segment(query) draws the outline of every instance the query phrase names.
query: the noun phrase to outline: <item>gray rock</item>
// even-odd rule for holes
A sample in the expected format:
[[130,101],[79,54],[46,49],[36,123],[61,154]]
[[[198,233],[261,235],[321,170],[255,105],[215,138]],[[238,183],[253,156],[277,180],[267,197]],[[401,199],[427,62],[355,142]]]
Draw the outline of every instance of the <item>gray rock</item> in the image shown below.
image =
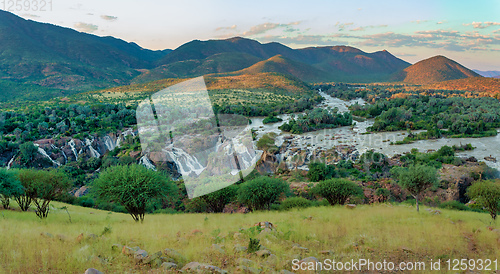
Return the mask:
[[165,262],[161,264],[161,268],[165,270],[177,269],[177,264],[169,262]]
[[293,246],[292,249],[294,251],[296,251],[304,253],[308,253],[309,251],[309,249],[304,247],[298,246]]
[[142,262],[148,255],[147,251],[143,250],[139,250],[135,252],[134,251],[133,257],[134,255],[134,261],[135,259],[136,263]]
[[166,248],[163,252],[164,255],[168,258],[170,258],[174,260],[174,262],[178,263],[181,262],[185,262],[187,259],[181,254],[175,250],[173,249]]
[[255,265],[255,262],[251,260],[244,258],[239,258],[237,261],[238,264],[241,265],[250,266]]
[[156,259],[160,259],[160,257],[164,254],[160,251],[149,255],[146,256],[148,257],[143,258],[142,261],[143,264],[150,264],[156,260]]
[[222,247],[217,244],[212,244],[211,249],[219,253],[224,254],[225,254],[225,252],[222,248]]
[[315,257],[309,257],[305,258],[298,262],[300,263],[305,262],[303,263],[308,263],[312,262],[315,263],[320,262],[318,261],[320,260]]
[[356,204],[346,204],[345,207],[349,209],[353,209],[356,208]]
[[123,254],[128,255],[133,255],[135,252],[140,250],[140,248],[138,247],[133,247],[123,246],[122,251]]
[[189,272],[189,271],[193,272],[204,273],[226,273],[228,272],[223,270],[218,267],[206,264],[201,264],[197,262],[190,262],[184,266],[181,270],[184,272]]
[[260,250],[255,252],[256,255],[260,257],[264,257],[263,258],[267,257],[271,255],[271,252],[269,250],[265,249],[264,250]]
[[246,246],[236,245],[233,248],[233,250],[236,252],[243,252],[247,251],[248,248]]
[[104,274],[104,273],[94,268],[90,268],[88,269],[83,273],[86,274]]
[[281,274],[293,274],[295,273],[284,269],[279,272]]

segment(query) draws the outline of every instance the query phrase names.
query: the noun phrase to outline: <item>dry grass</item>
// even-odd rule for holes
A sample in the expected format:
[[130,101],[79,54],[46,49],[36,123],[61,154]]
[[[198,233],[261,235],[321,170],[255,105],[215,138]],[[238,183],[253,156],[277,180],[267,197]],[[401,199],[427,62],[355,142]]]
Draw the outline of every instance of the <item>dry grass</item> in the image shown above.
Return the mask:
[[[64,204],[52,203],[55,207],[46,220],[39,220],[33,212],[0,211],[0,272],[23,273],[82,273],[91,266],[107,273],[142,272],[152,271],[149,267],[136,265],[131,258],[110,249],[114,243],[132,246],[138,246],[150,253],[172,248],[184,255],[188,261],[196,261],[218,266],[232,273],[236,269],[238,258],[245,257],[255,262],[257,267],[269,272],[273,270],[291,269],[291,259],[314,256],[321,260],[326,258],[344,261],[361,258],[377,261],[423,261],[471,258],[495,259],[500,257],[500,233],[489,230],[500,226],[491,224],[487,214],[442,210],[442,214],[434,215],[425,210],[418,214],[413,207],[388,205],[360,206],[353,210],[342,207],[324,207],[285,212],[259,212],[248,214],[203,214],[147,215],[144,224],[134,223],[129,215],[72,206],[68,206],[72,220],[71,224],[65,210],[58,209]],[[233,235],[241,229],[246,231],[259,221],[269,221],[277,226],[277,231],[267,234],[253,235],[278,258],[275,264],[264,266],[264,260],[250,254],[232,251],[235,244],[246,246],[251,233],[245,231],[238,238]],[[215,242],[223,247],[225,254],[220,254],[210,248]],[[95,239],[86,239],[89,234],[101,235],[107,226],[112,231]],[[303,254],[291,247],[295,243],[310,250]],[[320,254],[321,250],[330,250],[334,253],[330,255]],[[83,232],[84,240],[77,240]],[[192,232],[198,229],[202,234]],[[53,237],[43,235],[49,232]]]

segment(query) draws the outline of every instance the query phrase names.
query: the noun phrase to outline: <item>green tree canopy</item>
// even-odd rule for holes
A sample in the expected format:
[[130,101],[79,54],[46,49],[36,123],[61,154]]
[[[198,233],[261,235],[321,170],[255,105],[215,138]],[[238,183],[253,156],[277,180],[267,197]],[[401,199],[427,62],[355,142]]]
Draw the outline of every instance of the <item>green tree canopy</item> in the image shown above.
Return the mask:
[[473,183],[467,190],[467,195],[476,202],[488,210],[493,220],[495,220],[500,209],[500,180],[490,180],[488,181],[484,181]]
[[19,181],[15,170],[9,170],[2,168],[0,170],[0,199],[5,210],[9,208],[10,200],[11,197],[19,196],[24,193],[24,189]]
[[339,204],[341,205],[345,203],[349,197],[359,195],[363,195],[363,191],[361,187],[355,183],[349,180],[345,179],[332,179],[328,180],[322,181],[315,186],[312,191],[326,199],[331,205],[335,205]]
[[290,190],[289,185],[281,179],[273,178],[262,176],[246,182],[241,184],[240,188],[238,192],[238,200],[242,203],[249,207],[250,210],[258,210],[269,209],[271,204],[278,200],[279,197],[283,194],[287,194]]
[[416,201],[417,211],[418,213],[419,209],[419,195],[428,188],[435,184],[437,184],[438,180],[437,170],[433,167],[421,165],[415,165],[407,167],[396,167],[391,169],[391,173],[396,177],[398,181],[397,183],[403,188],[409,191]]
[[143,222],[147,204],[158,199],[173,199],[178,197],[178,189],[175,184],[164,175],[137,164],[130,165],[121,165],[110,167],[104,170],[93,183],[93,190],[99,197],[121,204],[125,208],[135,221],[139,221]]

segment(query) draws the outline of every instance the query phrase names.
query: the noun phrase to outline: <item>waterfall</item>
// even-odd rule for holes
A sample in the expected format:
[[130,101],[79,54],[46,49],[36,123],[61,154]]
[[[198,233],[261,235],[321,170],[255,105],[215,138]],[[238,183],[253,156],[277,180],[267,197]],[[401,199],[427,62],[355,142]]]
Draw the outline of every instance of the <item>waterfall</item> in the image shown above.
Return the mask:
[[10,169],[11,166],[13,162],[17,155],[18,154],[14,154],[13,156],[9,161],[6,167],[7,170]]
[[91,155],[91,157],[98,158],[101,156],[100,153],[95,150],[92,146],[92,141],[86,138],[85,137],[85,142],[86,144],[89,148]]
[[43,156],[47,158],[54,164],[58,166],[62,166],[61,165],[58,161],[54,160],[48,155],[46,151],[37,144],[34,145],[37,146],[38,150],[39,153],[43,155]]
[[73,153],[75,157],[75,161],[79,160],[78,159],[78,154],[76,150],[76,145],[73,139],[71,139],[68,143],[70,146]]
[[106,135],[103,140],[104,144],[109,151],[110,151],[114,150],[117,145],[108,135]]
[[139,164],[143,164],[142,165],[149,169],[156,170],[156,168],[152,163],[146,156],[142,156],[139,161]]
[[174,146],[170,145],[166,149],[162,149],[177,165],[180,170],[181,174],[188,175],[192,172],[195,172],[198,176],[205,168],[199,162],[197,158],[190,155],[181,149],[173,147]]

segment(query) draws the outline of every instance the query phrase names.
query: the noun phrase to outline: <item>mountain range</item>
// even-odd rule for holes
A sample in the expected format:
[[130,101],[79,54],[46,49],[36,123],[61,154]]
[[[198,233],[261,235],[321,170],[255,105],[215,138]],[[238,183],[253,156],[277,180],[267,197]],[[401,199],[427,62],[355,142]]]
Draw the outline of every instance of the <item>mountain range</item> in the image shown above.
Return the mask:
[[[385,50],[369,53],[350,46],[311,47],[299,49],[293,49],[282,44],[274,42],[263,44],[254,40],[238,37],[222,40],[192,41],[182,45],[174,50],[163,50],[155,51],[142,48],[136,44],[111,37],[101,37],[50,24],[26,20],[11,13],[0,10],[0,36],[3,40],[0,44],[0,100],[21,99],[39,99],[116,86],[143,83],[168,78],[185,78],[207,75],[217,77],[274,72],[293,76],[305,82],[381,82],[392,81],[405,82],[419,85],[470,77],[479,77],[480,75],[443,56],[437,56],[419,62],[413,65],[396,57]],[[9,93],[3,92],[8,88]]]

